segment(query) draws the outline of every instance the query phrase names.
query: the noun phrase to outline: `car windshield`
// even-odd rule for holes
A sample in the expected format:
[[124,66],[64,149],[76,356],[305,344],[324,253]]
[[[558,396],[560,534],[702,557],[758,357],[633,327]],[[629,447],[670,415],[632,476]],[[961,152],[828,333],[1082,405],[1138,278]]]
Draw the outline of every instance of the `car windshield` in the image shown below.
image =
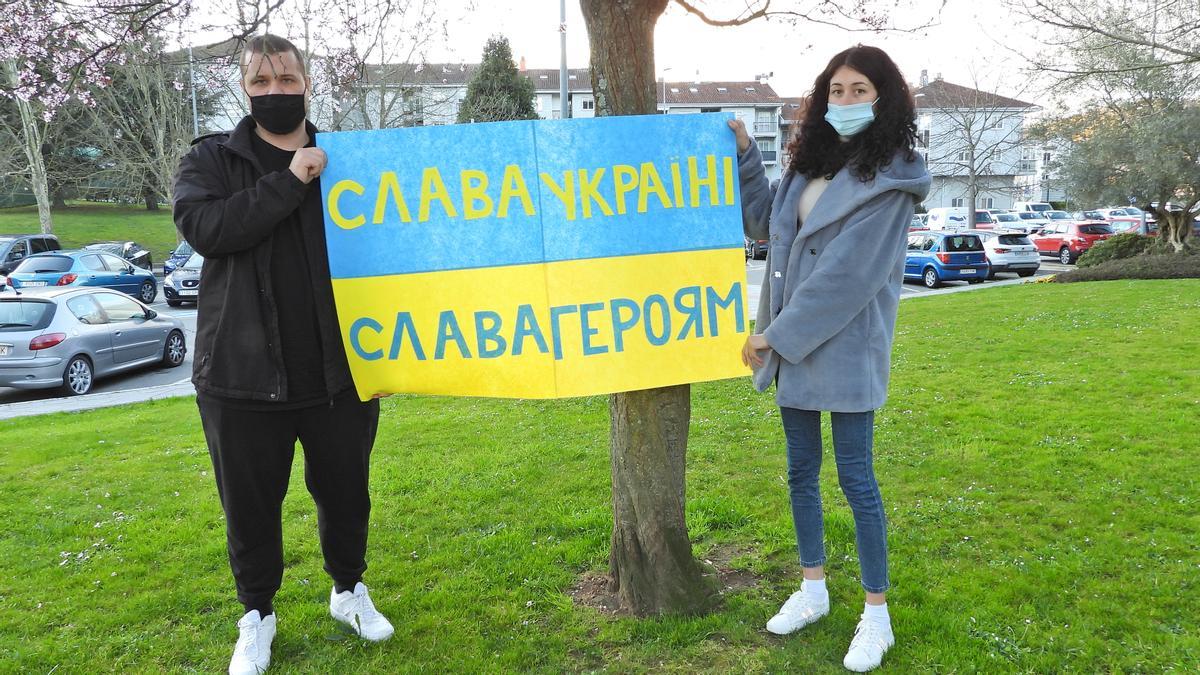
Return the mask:
[[976,211],[975,218],[975,222],[980,223],[991,223],[995,222],[990,213],[983,211]]
[[1021,219],[1015,214],[1007,213],[996,214],[995,219],[999,222],[1015,222]]
[[55,305],[50,301],[19,298],[6,298],[0,302],[0,332],[18,332],[43,328],[48,324],[54,313]]
[[1023,220],[1042,219],[1042,217],[1039,213],[1033,212],[1022,212],[1018,214],[1019,218]]
[[204,258],[198,253],[192,253],[188,260],[180,267],[191,269],[199,269],[203,266]]
[[982,251],[983,247],[979,237],[974,235],[957,235],[945,237],[945,251],[952,252]]
[[1104,234],[1113,234],[1114,230],[1110,226],[1106,225],[1095,224],[1093,225],[1083,225],[1079,226],[1079,232],[1083,234],[1097,235]]
[[73,264],[72,258],[64,256],[50,255],[39,255],[26,258],[14,268],[13,273],[47,273],[64,272],[70,270]]
[[1067,213],[1063,211],[1049,211],[1045,213],[1050,219],[1055,220],[1070,220],[1071,216]]
[[1052,210],[1052,207],[1046,204],[1032,204],[1028,206],[1032,211],[1037,212],[1041,212],[1048,211]]
[[174,250],[173,256],[183,257],[184,256],[190,256],[194,253],[194,249],[185,241],[180,243],[178,247]]
[[1142,210],[1136,207],[1126,207],[1122,210],[1128,215],[1133,215],[1137,216],[1142,214]]

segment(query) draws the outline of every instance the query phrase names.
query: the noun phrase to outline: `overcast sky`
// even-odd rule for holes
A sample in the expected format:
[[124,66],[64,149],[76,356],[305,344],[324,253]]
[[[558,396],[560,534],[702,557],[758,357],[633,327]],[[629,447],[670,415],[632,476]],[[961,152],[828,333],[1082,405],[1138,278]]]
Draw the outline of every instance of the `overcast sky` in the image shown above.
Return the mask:
[[[915,83],[924,68],[931,79],[939,73],[948,81],[1024,98],[1039,99],[1039,93],[1027,89],[1020,71],[1024,60],[1013,54],[1039,48],[1035,27],[1019,25],[1001,0],[949,0],[944,11],[938,14],[939,0],[911,0],[919,17],[932,18],[937,24],[917,33],[852,33],[823,26],[799,26],[761,21],[735,28],[711,28],[672,3],[656,27],[656,71],[669,81],[700,80],[752,80],[757,74],[774,72],[769,81],[781,96],[804,95],[831,56],[857,42],[881,47],[895,59],[908,80]],[[529,67],[554,68],[560,64],[559,0],[479,0],[473,12],[455,10],[469,0],[444,0],[438,4],[452,17],[463,17],[450,25],[451,43],[430,53],[430,60],[478,62],[484,41],[492,34],[502,34],[510,39],[515,59],[524,56]],[[568,66],[574,68],[588,67],[588,48],[585,28],[577,0],[567,0]],[[737,5],[738,1],[708,2],[708,6]],[[792,0],[775,0],[781,6]]]

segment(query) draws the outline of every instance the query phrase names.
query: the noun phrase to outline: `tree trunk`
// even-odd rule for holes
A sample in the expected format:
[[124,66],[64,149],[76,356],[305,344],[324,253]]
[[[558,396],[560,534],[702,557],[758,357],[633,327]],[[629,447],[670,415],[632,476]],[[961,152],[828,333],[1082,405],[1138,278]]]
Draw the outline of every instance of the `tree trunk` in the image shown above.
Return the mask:
[[148,187],[144,187],[142,193],[143,201],[147,211],[159,211],[158,196],[152,188]]
[[[702,612],[710,606],[716,596],[692,553],[685,520],[685,475],[687,436],[690,414],[690,385],[615,394],[610,398],[613,527],[610,556],[610,586],[625,610],[639,616]],[[591,44],[591,75],[597,115],[655,114],[656,108],[653,49],[653,27],[669,0],[580,0]]]
[[[42,153],[42,133],[35,115],[29,102],[18,97],[14,97],[21,123],[21,138],[24,144],[24,149],[29,165],[31,185],[38,207],[40,229],[43,234],[51,234],[53,230],[51,210],[51,199],[46,168]],[[12,87],[17,87],[17,69],[14,61],[9,60],[4,63],[6,74]]]

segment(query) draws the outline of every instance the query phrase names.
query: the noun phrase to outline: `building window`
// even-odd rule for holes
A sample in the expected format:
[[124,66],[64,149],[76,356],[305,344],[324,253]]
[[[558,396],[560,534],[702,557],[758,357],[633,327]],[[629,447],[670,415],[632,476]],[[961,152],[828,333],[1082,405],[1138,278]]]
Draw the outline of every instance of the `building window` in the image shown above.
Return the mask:
[[714,113],[719,112],[722,110],[718,107],[704,107],[700,108],[700,113]]
[[990,209],[994,208],[994,199],[990,197],[984,198],[979,198],[979,208],[986,209]]
[[1043,153],[1043,162],[1050,162],[1051,160],[1051,152],[1048,151]]
[[921,131],[919,136],[918,143],[918,147],[925,148],[929,148],[930,137],[930,133],[929,129],[924,129],[926,130]]
[[590,99],[582,100],[582,110],[594,110],[594,100]]
[[951,207],[963,207],[965,204],[965,198],[953,198],[951,201]]
[[957,153],[956,161],[968,161],[969,152],[965,150]]

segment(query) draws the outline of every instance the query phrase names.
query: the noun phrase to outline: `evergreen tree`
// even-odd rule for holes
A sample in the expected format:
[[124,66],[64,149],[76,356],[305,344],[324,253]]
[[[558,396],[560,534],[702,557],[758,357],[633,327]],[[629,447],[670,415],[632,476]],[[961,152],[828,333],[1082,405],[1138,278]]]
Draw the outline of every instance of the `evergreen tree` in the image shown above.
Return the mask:
[[486,42],[480,66],[472,76],[468,84],[467,92],[458,113],[458,123],[532,119],[538,119],[534,106],[534,87],[532,81],[520,74],[513,62],[511,48],[507,38],[495,35]]

